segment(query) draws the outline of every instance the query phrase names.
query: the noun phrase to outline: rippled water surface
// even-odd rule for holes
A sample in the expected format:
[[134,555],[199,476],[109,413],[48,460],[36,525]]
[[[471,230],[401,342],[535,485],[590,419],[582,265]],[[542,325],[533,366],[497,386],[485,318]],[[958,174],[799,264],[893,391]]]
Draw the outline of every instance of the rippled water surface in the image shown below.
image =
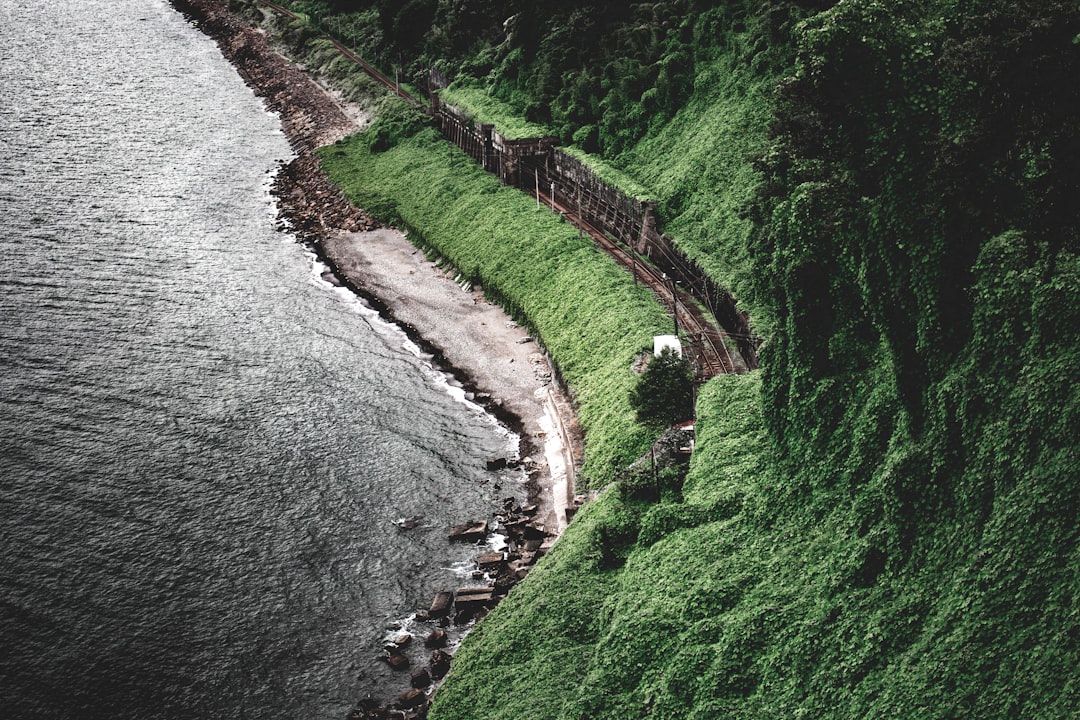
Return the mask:
[[[340,718],[361,695],[401,693],[403,681],[371,661],[388,626],[457,581],[453,568],[475,551],[447,544],[445,528],[466,518],[487,516],[514,481],[485,471],[483,458],[508,452],[514,441],[476,408],[457,400],[394,327],[387,326],[350,296],[323,283],[312,259],[291,237],[276,231],[268,182],[290,151],[276,123],[205,38],[162,0],[93,0],[78,3],[6,2],[0,6],[0,445],[0,700],[5,718]],[[423,514],[424,526],[403,533],[390,520]]]

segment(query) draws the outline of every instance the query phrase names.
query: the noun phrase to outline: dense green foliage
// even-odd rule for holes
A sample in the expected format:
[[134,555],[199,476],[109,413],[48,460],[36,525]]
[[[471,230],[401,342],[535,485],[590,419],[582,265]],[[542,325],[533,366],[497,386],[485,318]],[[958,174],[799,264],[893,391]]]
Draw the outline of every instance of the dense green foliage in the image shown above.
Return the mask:
[[[643,507],[614,492],[580,520],[573,543],[555,548],[550,565],[575,564],[573,578],[592,593],[593,607],[558,608],[567,631],[523,641],[519,632],[544,613],[534,605],[558,592],[556,580],[525,584],[459,654],[459,665],[431,715],[438,718],[510,718],[523,714],[500,710],[509,696],[528,717],[1072,717],[1080,703],[1080,548],[1075,520],[1080,501],[1080,246],[1074,198],[1080,189],[1078,12],[1076,2],[881,2],[851,0],[810,18],[792,31],[793,68],[780,83],[756,72],[732,44],[729,75],[698,87],[681,112],[625,155],[628,167],[658,192],[672,233],[696,233],[699,252],[736,251],[708,266],[738,289],[768,335],[758,396],[755,378],[715,380],[698,401],[700,443],[681,499]],[[692,144],[717,134],[741,148],[706,166]],[[573,663],[553,653],[540,685],[519,678],[573,638]],[[586,537],[595,538],[599,562],[590,567]]]
[[625,171],[604,160],[601,156],[585,152],[578,147],[566,146],[559,150],[580,161],[598,178],[607,184],[617,188],[628,197],[644,200],[649,200],[653,198],[653,194],[643,185]]
[[661,307],[648,292],[567,223],[544,209],[539,211],[528,196],[501,185],[463,153],[444,142],[433,129],[417,126],[417,112],[400,100],[388,99],[372,129],[322,151],[323,165],[346,194],[368,210],[408,228],[413,241],[434,249],[532,330],[552,356],[560,372],[573,391],[586,437],[585,480],[599,487],[609,482],[616,470],[639,457],[649,446],[653,435],[636,417],[628,397],[636,378],[631,369],[635,359],[669,323]]
[[345,38],[382,68],[398,67],[421,83],[430,67],[436,67],[461,87],[480,87],[530,121],[553,129],[564,141],[613,158],[667,123],[691,97],[701,65],[747,32],[758,41],[747,49],[761,70],[774,59],[767,44],[771,34],[784,33],[808,8],[829,4],[816,0],[777,0],[773,2],[684,0],[645,3],[628,0],[559,0],[540,4],[523,0],[412,0],[402,3],[385,0],[294,0],[290,6],[306,13]]
[[[552,552],[464,644],[431,713],[432,718],[1072,717],[1080,705],[1080,442],[1080,230],[1075,198],[1080,197],[1080,9],[1076,0],[847,0],[840,2],[744,2],[522,6],[513,2],[428,2],[431,36],[410,41],[433,61],[482,83],[489,94],[606,157],[654,194],[668,232],[718,280],[734,289],[766,340],[760,373],[712,380],[698,395],[697,447],[684,486],[649,500],[622,481],[581,512]],[[592,310],[556,321],[585,326],[604,317]],[[388,3],[378,17],[400,17]],[[423,164],[404,153],[398,165]]]
[[646,368],[631,391],[630,400],[640,421],[661,429],[693,417],[693,372],[688,361],[670,348],[664,348],[660,355],[651,358]]
[[[705,386],[698,423],[700,451],[695,452],[681,501],[653,503],[637,500],[619,483],[582,510],[545,561],[480,625],[457,654],[451,678],[437,694],[432,717],[478,720],[490,718],[639,718],[644,717],[715,718],[724,705],[713,699],[718,675],[735,687],[747,683],[754,670],[740,665],[750,660],[758,638],[766,637],[772,609],[747,607],[734,617],[722,614],[737,605],[748,589],[762,590],[760,561],[775,552],[775,539],[737,515],[755,492],[768,489],[768,444],[761,424],[757,375],[720,377]],[[717,648],[734,650],[734,656],[717,664]]]
[[494,125],[500,134],[509,139],[535,138],[551,136],[553,132],[549,127],[525,120],[508,105],[493,97],[483,89],[475,86],[463,85],[456,85],[439,91],[439,96],[442,101],[461,110],[475,122]]

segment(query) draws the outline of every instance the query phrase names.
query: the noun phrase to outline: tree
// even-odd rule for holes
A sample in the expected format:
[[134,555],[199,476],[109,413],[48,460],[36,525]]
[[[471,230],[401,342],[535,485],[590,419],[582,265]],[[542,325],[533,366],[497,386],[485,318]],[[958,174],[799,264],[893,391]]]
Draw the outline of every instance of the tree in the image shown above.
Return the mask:
[[688,361],[670,348],[664,348],[660,355],[653,357],[630,394],[631,403],[635,410],[639,421],[655,426],[668,426],[693,416],[693,373]]

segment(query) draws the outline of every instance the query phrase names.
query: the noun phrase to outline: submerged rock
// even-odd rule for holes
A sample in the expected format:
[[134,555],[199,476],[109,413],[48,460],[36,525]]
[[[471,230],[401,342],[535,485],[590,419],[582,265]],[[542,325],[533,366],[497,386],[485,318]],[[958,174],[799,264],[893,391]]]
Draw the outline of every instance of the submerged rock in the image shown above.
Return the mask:
[[420,515],[417,515],[407,518],[402,517],[392,521],[398,528],[405,530],[410,530],[418,527],[421,523],[424,516]]
[[486,535],[488,531],[488,523],[485,519],[484,521],[472,521],[452,527],[449,533],[449,538],[451,541],[472,542],[476,542],[483,539]]
[[444,648],[447,644],[449,639],[445,630],[440,629],[436,629],[430,633],[424,642],[425,646],[429,648]]
[[399,648],[394,647],[385,651],[384,660],[392,669],[399,670],[403,670],[409,667],[410,663],[409,659]]

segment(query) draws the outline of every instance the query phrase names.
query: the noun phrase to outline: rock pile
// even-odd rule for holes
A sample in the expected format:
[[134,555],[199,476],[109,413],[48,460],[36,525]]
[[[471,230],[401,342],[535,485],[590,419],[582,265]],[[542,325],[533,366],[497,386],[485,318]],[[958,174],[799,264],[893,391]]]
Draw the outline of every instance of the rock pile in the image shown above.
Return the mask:
[[410,688],[387,707],[369,700],[358,704],[350,715],[350,720],[383,720],[389,718],[424,719],[434,686],[450,671],[452,656],[446,649],[450,642],[449,628],[461,628],[482,617],[504,597],[516,583],[523,579],[539,558],[546,552],[551,535],[534,520],[537,510],[535,505],[522,505],[514,498],[506,498],[494,521],[471,521],[452,527],[447,534],[452,541],[488,544],[494,534],[504,537],[505,549],[479,553],[473,577],[477,584],[436,592],[428,609],[417,610],[416,621],[436,625],[423,641],[425,649],[431,651],[426,667],[412,668],[404,648],[412,642],[412,636],[404,633],[385,645],[382,660],[396,670],[410,670]]
[[358,126],[314,80],[275,51],[264,35],[225,9],[219,0],[172,0],[176,7],[194,20],[203,32],[216,40],[223,54],[270,110],[278,114],[284,131],[297,157],[282,168],[274,180],[272,192],[279,199],[281,220],[303,242],[319,250],[320,238],[331,232],[370,230],[380,226],[368,214],[349,203],[323,172],[314,153],[315,148],[334,142],[359,130]]

